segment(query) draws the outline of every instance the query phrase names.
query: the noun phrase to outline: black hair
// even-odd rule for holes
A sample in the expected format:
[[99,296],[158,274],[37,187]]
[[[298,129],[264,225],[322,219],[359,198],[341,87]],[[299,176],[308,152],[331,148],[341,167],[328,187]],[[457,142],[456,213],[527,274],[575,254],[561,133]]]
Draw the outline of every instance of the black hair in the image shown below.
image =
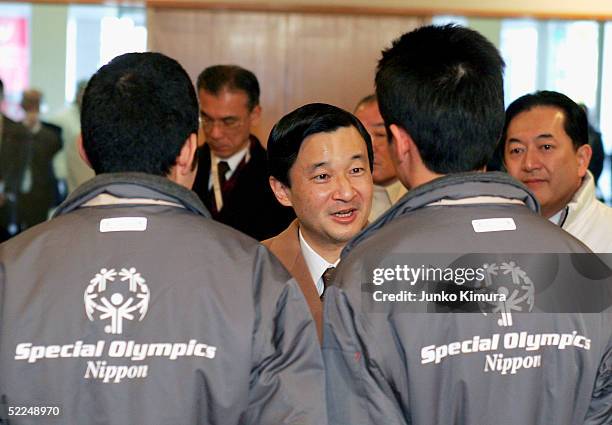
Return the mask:
[[500,137],[504,119],[503,86],[503,74],[504,62],[494,45],[478,32],[456,25],[424,26],[403,35],[392,43],[392,47],[382,52],[376,75],[376,90],[380,111],[388,130],[392,123],[406,130],[414,141],[427,168],[436,173],[443,174],[477,170],[486,165]]
[[129,53],[117,57],[97,71],[87,85],[83,98],[81,117],[83,144],[89,160],[96,174],[102,173],[135,171],[164,176],[168,174],[188,137],[198,131],[198,107],[196,94],[190,79],[183,67],[175,60],[159,53]]
[[588,143],[588,120],[585,110],[567,96],[561,93],[553,91],[538,91],[534,93],[525,95],[517,99],[510,104],[506,111],[506,118],[502,136],[503,143],[499,145],[503,149],[507,135],[508,126],[511,122],[518,114],[531,110],[532,108],[540,106],[557,108],[563,112],[564,116],[564,129],[566,133],[572,141],[575,150],[581,146]]
[[361,106],[375,102],[377,102],[377,99],[376,94],[369,94],[361,99],[357,104],[355,107],[353,112],[357,112],[357,111]]
[[343,127],[354,127],[360,134],[366,145],[370,170],[373,168],[373,154],[371,138],[361,122],[351,113],[335,106],[321,103],[312,103],[300,107],[281,118],[271,131],[267,145],[267,155],[268,169],[270,174],[285,185],[290,187],[289,171],[295,162],[302,144],[305,139],[312,135],[320,133],[329,133]]
[[223,90],[227,89],[231,91],[242,91],[246,93],[248,98],[248,110],[252,111],[255,106],[259,105],[260,89],[258,81],[256,77],[252,72],[237,65],[216,65],[204,69],[197,78],[197,87],[198,91],[203,90],[217,96]]

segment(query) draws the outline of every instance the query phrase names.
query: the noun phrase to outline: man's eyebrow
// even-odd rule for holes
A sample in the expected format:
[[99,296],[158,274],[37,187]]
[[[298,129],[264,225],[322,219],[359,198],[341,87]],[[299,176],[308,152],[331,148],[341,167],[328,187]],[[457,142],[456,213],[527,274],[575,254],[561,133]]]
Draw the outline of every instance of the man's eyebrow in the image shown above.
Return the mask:
[[[322,162],[318,162],[311,165],[307,168],[309,171],[313,171],[320,167],[324,167],[330,163],[327,161],[320,161]],[[351,158],[351,160],[362,160],[364,159],[364,155],[360,153],[356,154],[354,154]]]
[[[536,140],[541,140],[541,139],[545,140],[554,139],[554,137],[552,134],[548,133],[543,133],[536,136]],[[519,139],[515,138],[509,138],[506,143],[523,143],[523,141]]]
[[552,139],[554,138],[552,134],[548,133],[544,133],[537,136],[536,139]]
[[[239,120],[240,118],[240,117],[232,115],[227,115],[229,116],[225,116],[218,119],[220,120]],[[211,118],[207,113],[201,110],[200,111],[200,116],[203,116]]]
[[313,171],[320,167],[322,167],[328,164],[328,162],[326,161],[321,161],[323,162],[319,162],[315,163],[308,167],[308,170],[312,172]]

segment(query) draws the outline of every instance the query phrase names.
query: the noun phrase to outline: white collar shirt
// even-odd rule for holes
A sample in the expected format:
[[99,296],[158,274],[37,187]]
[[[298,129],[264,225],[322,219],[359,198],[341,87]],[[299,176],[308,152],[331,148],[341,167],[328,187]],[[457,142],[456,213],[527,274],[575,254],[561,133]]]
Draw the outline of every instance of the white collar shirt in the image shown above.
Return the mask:
[[305,240],[302,235],[301,229],[298,231],[301,251],[313,281],[315,284],[319,296],[321,296],[324,289],[324,285],[322,277],[324,273],[328,268],[337,266],[340,260],[339,259],[334,263],[330,263],[313,250]]
[[[247,146],[233,155],[228,158],[220,158],[215,155],[211,153],[211,160],[216,164],[222,161],[227,162],[229,168],[225,175],[225,179],[229,180],[241,162],[247,155],[249,151],[249,144]],[[211,166],[208,185],[209,191],[212,187],[213,183],[213,178],[212,173],[213,167]]]

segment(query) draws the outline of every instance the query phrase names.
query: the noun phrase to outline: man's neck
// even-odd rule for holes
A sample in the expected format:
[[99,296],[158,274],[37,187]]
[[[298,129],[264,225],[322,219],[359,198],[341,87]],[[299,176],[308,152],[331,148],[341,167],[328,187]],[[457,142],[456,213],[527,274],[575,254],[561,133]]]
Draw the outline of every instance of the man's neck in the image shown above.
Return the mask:
[[209,145],[210,150],[211,154],[220,160],[225,161],[229,161],[233,158],[246,151],[250,150],[251,144],[251,138],[249,137],[246,141],[242,143],[238,149],[231,154],[226,156],[222,156],[222,152],[216,152],[210,144]]
[[214,158],[218,161],[223,161],[227,162],[230,167],[230,170],[235,170],[238,165],[247,154],[249,150],[249,144],[243,147],[231,155],[227,157],[223,158],[218,156],[214,151],[211,151]]
[[311,237],[311,235],[301,226],[300,231],[303,238],[307,243],[309,247],[325,260],[331,264],[333,264],[340,258],[340,254],[346,243],[342,242],[333,243],[320,241],[316,238]]
[[386,180],[382,182],[376,182],[373,184],[383,187],[387,187],[393,184],[398,181],[398,179],[397,177],[393,177],[393,178]]
[[40,120],[26,117],[26,118],[23,122],[24,126],[26,126],[29,130],[34,131],[38,129],[39,126],[40,128]]
[[558,205],[554,207],[550,208],[546,208],[545,206],[542,206],[541,211],[541,215],[545,218],[550,219],[561,212],[564,211],[567,206],[574,198],[580,189],[585,178],[581,178],[578,182],[576,187],[574,191],[561,203],[562,207],[560,209]]
[[24,121],[23,123],[26,128],[33,134],[37,134],[41,129],[42,125],[40,121],[28,122]]
[[427,169],[422,169],[422,170],[411,173],[410,179],[408,182],[407,187],[414,188],[423,185],[432,181],[438,178],[445,176],[445,174],[439,174],[431,171]]

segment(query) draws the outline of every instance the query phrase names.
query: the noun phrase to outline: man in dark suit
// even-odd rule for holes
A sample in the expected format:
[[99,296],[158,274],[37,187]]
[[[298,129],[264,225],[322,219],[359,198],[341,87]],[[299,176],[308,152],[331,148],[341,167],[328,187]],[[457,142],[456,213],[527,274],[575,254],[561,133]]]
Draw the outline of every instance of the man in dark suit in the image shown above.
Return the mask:
[[266,153],[258,139],[250,133],[251,127],[258,123],[261,113],[259,98],[260,91],[258,81],[252,72],[234,65],[217,65],[205,69],[198,77],[197,85],[200,108],[200,120],[206,143],[198,151],[199,167],[193,189],[211,212],[213,218],[259,240],[271,237],[286,227],[294,217],[292,210],[278,204],[268,184],[268,176],[266,166]]
[[340,252],[348,241],[366,226],[371,205],[373,188],[372,174],[373,158],[371,138],[359,120],[348,112],[334,106],[316,103],[303,106],[283,117],[274,127],[268,141],[268,163],[271,176],[269,180],[278,202],[294,209],[297,217],[286,230],[275,237],[263,242],[288,270],[299,284],[313,314],[320,337],[322,333],[322,307],[321,298],[325,289],[331,280],[332,271],[339,262]]
[[[17,198],[22,184],[31,141],[27,129],[22,125],[12,120],[0,113],[0,185],[2,189],[0,193],[0,240],[4,240],[18,232],[18,202]],[[4,86],[0,79],[0,104],[4,96]]]
[[32,141],[27,163],[28,177],[20,192],[19,211],[20,222],[23,228],[28,228],[47,220],[49,210],[56,205],[58,194],[57,180],[53,168],[53,159],[55,155],[62,147],[61,137],[57,126],[52,127],[40,121],[40,105],[42,101],[42,93],[35,89],[30,89],[23,92],[21,104],[25,114],[24,124],[31,134]]

